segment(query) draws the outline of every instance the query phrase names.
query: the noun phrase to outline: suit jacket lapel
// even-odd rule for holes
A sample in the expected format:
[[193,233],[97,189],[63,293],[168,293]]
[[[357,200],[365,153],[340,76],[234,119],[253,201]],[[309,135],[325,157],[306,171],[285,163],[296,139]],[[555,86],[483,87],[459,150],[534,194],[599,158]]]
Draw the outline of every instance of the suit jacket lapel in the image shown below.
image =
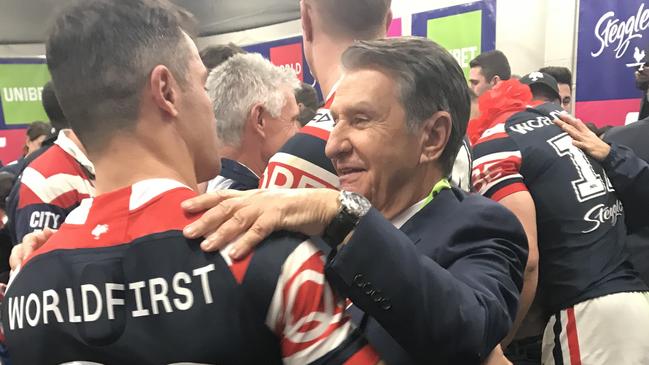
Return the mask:
[[438,194],[434,199],[405,223],[400,230],[407,235],[414,244],[418,244],[421,240],[420,232],[422,227],[427,227],[436,222],[443,221],[443,217],[448,210],[444,208],[458,201],[452,189],[445,189]]

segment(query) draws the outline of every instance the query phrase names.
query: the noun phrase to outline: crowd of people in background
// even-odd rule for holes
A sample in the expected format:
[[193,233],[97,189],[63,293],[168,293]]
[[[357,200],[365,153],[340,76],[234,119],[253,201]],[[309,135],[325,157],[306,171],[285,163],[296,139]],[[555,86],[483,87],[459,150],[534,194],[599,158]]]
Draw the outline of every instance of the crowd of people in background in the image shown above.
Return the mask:
[[[9,283],[2,304],[1,361],[6,364],[60,364],[64,363],[135,364],[209,363],[230,364],[573,364],[649,364],[649,166],[647,98],[643,99],[639,121],[626,126],[602,129],[572,117],[574,83],[570,69],[550,65],[516,77],[503,51],[484,52],[471,61],[468,80],[452,55],[432,40],[413,37],[384,38],[391,19],[390,0],[300,0],[305,57],[324,98],[288,70],[234,44],[212,45],[199,52],[194,42],[195,17],[165,0],[87,0],[67,8],[55,21],[45,47],[52,81],[43,86],[42,101],[50,123],[36,121],[28,128],[23,157],[0,169],[0,211],[4,214],[0,234],[0,282]],[[637,88],[647,91],[646,67],[636,72]]]

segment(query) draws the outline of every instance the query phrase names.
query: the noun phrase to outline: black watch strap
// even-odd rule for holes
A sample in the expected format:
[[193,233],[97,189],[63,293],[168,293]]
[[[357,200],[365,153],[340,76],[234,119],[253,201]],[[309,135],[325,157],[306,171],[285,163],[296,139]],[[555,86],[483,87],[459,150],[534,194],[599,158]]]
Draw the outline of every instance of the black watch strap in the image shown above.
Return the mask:
[[326,228],[322,238],[331,248],[336,249],[344,240],[350,232],[354,229],[358,222],[358,217],[353,216],[342,209],[340,211]]

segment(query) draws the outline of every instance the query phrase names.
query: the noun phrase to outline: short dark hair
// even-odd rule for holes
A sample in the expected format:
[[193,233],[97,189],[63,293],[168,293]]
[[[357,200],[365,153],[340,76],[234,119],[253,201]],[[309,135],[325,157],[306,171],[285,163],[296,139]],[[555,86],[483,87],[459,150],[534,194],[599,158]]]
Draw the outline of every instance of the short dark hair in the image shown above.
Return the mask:
[[494,77],[498,75],[501,80],[509,80],[511,77],[511,69],[507,58],[504,53],[498,50],[495,50],[486,52],[479,55],[469,63],[471,68],[477,67],[481,67],[483,76],[489,81]]
[[318,98],[317,92],[314,87],[306,83],[302,83],[300,88],[296,89],[295,92],[296,101],[300,107],[300,113],[298,119],[302,126],[306,125],[307,123],[311,121],[316,114],[317,110],[320,106],[320,102]]
[[314,3],[319,13],[322,17],[327,31],[335,35],[340,35],[351,37],[356,40],[370,40],[376,38],[386,26],[386,18],[391,6],[392,0],[308,0]]
[[157,65],[166,65],[182,87],[186,86],[189,55],[189,49],[184,31],[192,32],[194,25],[192,16],[166,0],[82,0],[62,12],[56,20],[46,43],[47,62],[52,78],[56,95],[72,128],[86,148],[94,147],[101,148],[107,135],[119,130],[133,129],[138,115],[141,92],[149,77],[151,70]]
[[544,67],[538,71],[548,74],[552,76],[556,79],[559,84],[565,84],[569,85],[572,91],[572,74],[570,70],[566,67],[552,66]]
[[44,85],[42,92],[42,103],[45,111],[49,119],[52,126],[57,132],[63,129],[70,128],[69,124],[61,108],[52,83],[51,80]]
[[52,135],[52,126],[49,124],[42,121],[36,121],[31,123],[27,130],[26,134],[30,141],[33,141],[42,136],[46,136],[48,137]]
[[237,54],[242,54],[247,53],[245,50],[238,46],[233,43],[227,43],[229,44],[213,45],[209,46],[205,48],[200,51],[200,57],[206,68],[210,70],[220,65],[227,60],[233,56]]
[[440,158],[441,170],[446,176],[450,173],[464,137],[470,114],[470,102],[469,89],[463,72],[456,60],[449,52],[436,43],[425,38],[413,37],[404,37],[354,43],[342,56],[344,68],[350,70],[375,67],[386,72],[395,77],[400,93],[400,99],[405,111],[409,128],[414,132],[426,120],[439,111],[448,111],[452,121],[452,130],[446,147]]
[[534,99],[537,100],[545,100],[556,103],[560,104],[561,101],[556,92],[546,85],[538,83],[539,84],[533,84],[529,85]]

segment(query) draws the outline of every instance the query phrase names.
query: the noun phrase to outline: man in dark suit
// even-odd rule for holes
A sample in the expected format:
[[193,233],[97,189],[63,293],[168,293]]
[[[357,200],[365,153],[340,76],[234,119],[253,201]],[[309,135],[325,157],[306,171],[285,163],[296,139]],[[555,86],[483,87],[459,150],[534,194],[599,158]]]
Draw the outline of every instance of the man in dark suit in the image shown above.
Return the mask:
[[335,124],[327,143],[326,154],[332,160],[341,183],[341,191],[326,189],[308,189],[240,192],[224,191],[185,202],[184,207],[191,212],[218,205],[184,231],[187,236],[198,237],[219,228],[202,243],[203,250],[214,250],[238,237],[231,255],[234,260],[244,257],[250,248],[274,230],[285,229],[321,236],[332,248],[327,264],[327,278],[337,290],[351,299],[354,305],[350,310],[370,341],[388,364],[479,364],[485,361],[506,361],[497,350],[489,355],[511,328],[517,309],[527,255],[525,234],[518,220],[505,208],[482,197],[466,195],[446,181],[463,138],[470,105],[467,85],[461,70],[451,55],[432,41],[414,38],[358,42],[344,53],[343,60],[346,75],[339,86],[331,109]]

